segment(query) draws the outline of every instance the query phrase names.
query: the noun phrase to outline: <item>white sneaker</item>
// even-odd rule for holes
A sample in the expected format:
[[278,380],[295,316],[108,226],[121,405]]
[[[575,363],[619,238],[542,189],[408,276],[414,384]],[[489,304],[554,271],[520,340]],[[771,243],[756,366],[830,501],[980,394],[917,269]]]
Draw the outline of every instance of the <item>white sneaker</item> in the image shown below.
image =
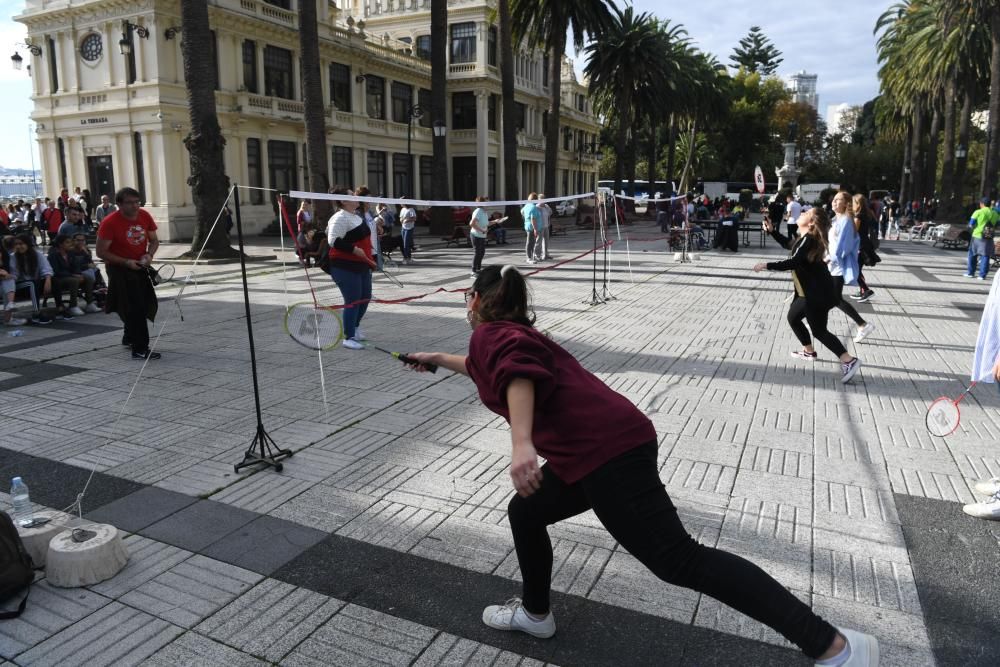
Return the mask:
[[981,276],[976,276],[976,279],[982,281],[986,280],[985,279],[985,277]]
[[14,317],[10,317],[12,318],[4,322],[4,326],[14,327],[23,326],[27,324],[28,320],[22,318]]
[[846,660],[838,667],[876,667],[879,663],[879,646],[878,641],[875,637],[856,631],[845,629],[838,629],[839,633],[845,637],[850,653]]
[[75,317],[79,317],[84,316],[85,312],[77,306],[74,306],[68,309],[69,314]]
[[87,304],[83,310],[84,313],[91,314],[101,312],[101,310],[95,302],[91,302]]
[[367,338],[359,326],[355,331],[355,336],[353,337],[355,341],[362,341],[367,340]]
[[974,517],[983,519],[1000,521],[1000,494],[994,494],[991,498],[983,502],[967,504],[963,506],[963,511],[967,514]]
[[963,277],[968,278],[972,278],[975,276],[972,274],[963,274]]
[[13,301],[8,301],[4,306],[3,310],[8,311],[10,311],[15,309],[15,305]]
[[842,370],[842,383],[845,384],[849,382],[855,375],[859,369],[861,364],[860,359],[856,358],[853,361],[841,364]]
[[492,605],[485,608],[483,614],[483,622],[488,626],[495,629],[507,631],[521,631],[538,638],[548,638],[553,636],[556,630],[554,616],[551,612],[542,620],[535,620],[529,617],[523,608],[521,599],[516,597],[511,599],[502,605]]
[[870,323],[866,323],[858,332],[854,339],[855,343],[860,343],[869,335],[875,330],[875,325]]
[[979,493],[990,496],[1000,493],[1000,478],[994,477],[988,480],[976,482],[974,486],[975,490]]
[[365,349],[364,345],[356,340],[351,338],[346,339],[342,342],[342,346],[348,349],[357,350]]

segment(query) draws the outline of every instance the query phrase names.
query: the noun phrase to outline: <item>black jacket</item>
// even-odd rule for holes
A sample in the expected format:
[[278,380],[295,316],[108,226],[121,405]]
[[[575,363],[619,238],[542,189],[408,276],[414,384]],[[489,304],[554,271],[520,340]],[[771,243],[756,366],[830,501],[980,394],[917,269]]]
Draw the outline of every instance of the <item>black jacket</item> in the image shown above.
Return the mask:
[[781,246],[790,249],[791,253],[788,259],[767,263],[767,270],[792,272],[796,295],[804,298],[812,304],[832,307],[838,300],[836,289],[826,263],[822,258],[815,262],[809,260],[809,252],[814,242],[810,236],[801,236],[792,241],[776,230],[770,234]]

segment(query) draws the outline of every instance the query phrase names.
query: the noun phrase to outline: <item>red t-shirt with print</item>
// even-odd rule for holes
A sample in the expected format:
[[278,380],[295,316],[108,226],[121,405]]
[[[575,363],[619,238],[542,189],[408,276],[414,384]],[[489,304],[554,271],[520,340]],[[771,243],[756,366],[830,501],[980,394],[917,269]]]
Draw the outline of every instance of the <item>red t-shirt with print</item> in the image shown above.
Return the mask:
[[148,239],[148,233],[158,229],[151,215],[143,209],[139,209],[137,219],[129,220],[119,210],[107,215],[100,223],[97,236],[98,240],[110,240],[110,252],[126,259],[139,260],[147,253]]

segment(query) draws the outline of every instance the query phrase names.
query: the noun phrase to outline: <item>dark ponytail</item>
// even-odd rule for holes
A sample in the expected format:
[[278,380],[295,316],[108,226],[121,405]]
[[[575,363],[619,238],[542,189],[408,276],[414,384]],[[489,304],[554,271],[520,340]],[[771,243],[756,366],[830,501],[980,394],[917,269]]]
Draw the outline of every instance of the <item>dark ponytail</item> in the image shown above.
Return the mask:
[[472,287],[472,292],[480,295],[480,304],[477,314],[483,322],[497,321],[508,321],[533,327],[535,315],[529,304],[529,290],[525,279],[513,265],[488,265],[481,270]]

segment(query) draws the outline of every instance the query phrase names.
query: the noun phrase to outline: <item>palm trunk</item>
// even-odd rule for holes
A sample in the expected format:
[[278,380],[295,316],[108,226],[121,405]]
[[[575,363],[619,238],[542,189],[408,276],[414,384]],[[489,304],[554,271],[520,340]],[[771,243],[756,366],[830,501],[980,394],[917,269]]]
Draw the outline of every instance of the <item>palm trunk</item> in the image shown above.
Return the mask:
[[[502,132],[504,163],[504,198],[509,201],[520,200],[518,183],[516,114],[513,45],[509,0],[498,0],[499,37],[501,86]],[[506,206],[505,214],[508,218],[508,225],[520,227],[520,209],[515,205]]]
[[621,108],[621,112],[618,117],[618,123],[615,146],[616,151],[615,160],[615,171],[614,192],[615,196],[621,193],[625,173],[625,158],[627,147],[627,134],[630,123],[629,112],[631,101],[628,91],[624,91]]
[[693,120],[691,124],[689,139],[689,145],[679,185],[679,192],[687,192],[688,189],[687,184],[688,174],[695,148],[695,144],[697,128],[697,121]]
[[932,116],[926,154],[925,174],[925,183],[924,190],[926,196],[933,197],[937,191],[936,185],[938,154],[938,148],[941,125],[941,112],[935,109]]
[[[301,49],[301,58],[304,116],[306,136],[306,156],[310,187],[312,191],[322,193],[327,192],[330,186],[328,168],[326,136],[326,118],[321,76],[316,2],[301,2],[299,6],[299,33]],[[313,202],[314,208],[314,220],[319,223],[330,218],[332,206],[328,200],[320,199]]]
[[544,177],[544,191],[550,197],[557,191],[556,184],[556,172],[559,148],[561,104],[561,84],[562,60],[566,47],[566,31],[557,32],[557,37],[550,51],[549,60],[549,78],[550,100],[546,131]]
[[904,143],[904,153],[899,192],[899,201],[901,205],[905,205],[910,195],[910,165],[912,161],[912,141],[913,131],[912,124],[908,124],[906,139]]
[[225,172],[224,149],[225,142],[217,118],[215,94],[215,74],[213,60],[204,56],[211,51],[211,38],[207,3],[190,2],[181,4],[181,20],[183,36],[181,46],[191,129],[184,142],[189,154],[191,176],[188,180],[196,213],[196,222],[191,250],[186,254],[194,256],[204,243],[204,258],[212,258],[237,256],[237,252],[231,248],[225,226],[219,224],[213,225],[227,198],[230,182]]
[[990,22],[992,43],[989,112],[988,138],[983,179],[981,184],[980,191],[981,196],[996,198],[998,174],[1000,176],[1000,11],[995,10],[991,12]]
[[[657,170],[656,169],[656,158],[658,150],[657,133],[656,123],[654,118],[650,117],[649,121],[649,138],[647,158],[647,180],[651,199],[656,191]],[[655,217],[655,206],[647,206],[647,217]]]
[[922,104],[918,103],[913,113],[913,131],[911,145],[911,172],[910,179],[911,189],[910,200],[919,200],[923,198],[923,189],[924,185],[923,174],[924,156],[925,150],[924,110]]
[[950,221],[955,214],[954,184],[955,137],[957,108],[957,82],[954,76],[954,68],[945,89],[944,122],[942,160],[942,175],[941,202],[937,217],[943,220]]
[[[447,52],[448,40],[446,39],[448,14],[447,0],[431,0],[431,34],[438,37],[431,40],[432,83],[431,94],[432,122],[443,122],[450,126],[446,119]],[[432,197],[438,201],[447,201],[449,189],[449,167],[447,157],[447,137],[433,136],[433,160]],[[431,209],[431,234],[446,234],[452,231],[452,217],[449,208],[437,206]]]
[[[965,147],[969,146],[971,130],[971,121],[974,102],[973,93],[974,88],[966,89],[959,118],[958,142]],[[964,194],[968,157],[956,158],[954,181],[955,202],[957,215],[961,216],[964,212]]]
[[678,128],[676,114],[671,114],[670,121],[668,141],[668,150],[666,176],[665,177],[672,190],[673,188],[672,184],[675,176],[676,143],[678,138]]

